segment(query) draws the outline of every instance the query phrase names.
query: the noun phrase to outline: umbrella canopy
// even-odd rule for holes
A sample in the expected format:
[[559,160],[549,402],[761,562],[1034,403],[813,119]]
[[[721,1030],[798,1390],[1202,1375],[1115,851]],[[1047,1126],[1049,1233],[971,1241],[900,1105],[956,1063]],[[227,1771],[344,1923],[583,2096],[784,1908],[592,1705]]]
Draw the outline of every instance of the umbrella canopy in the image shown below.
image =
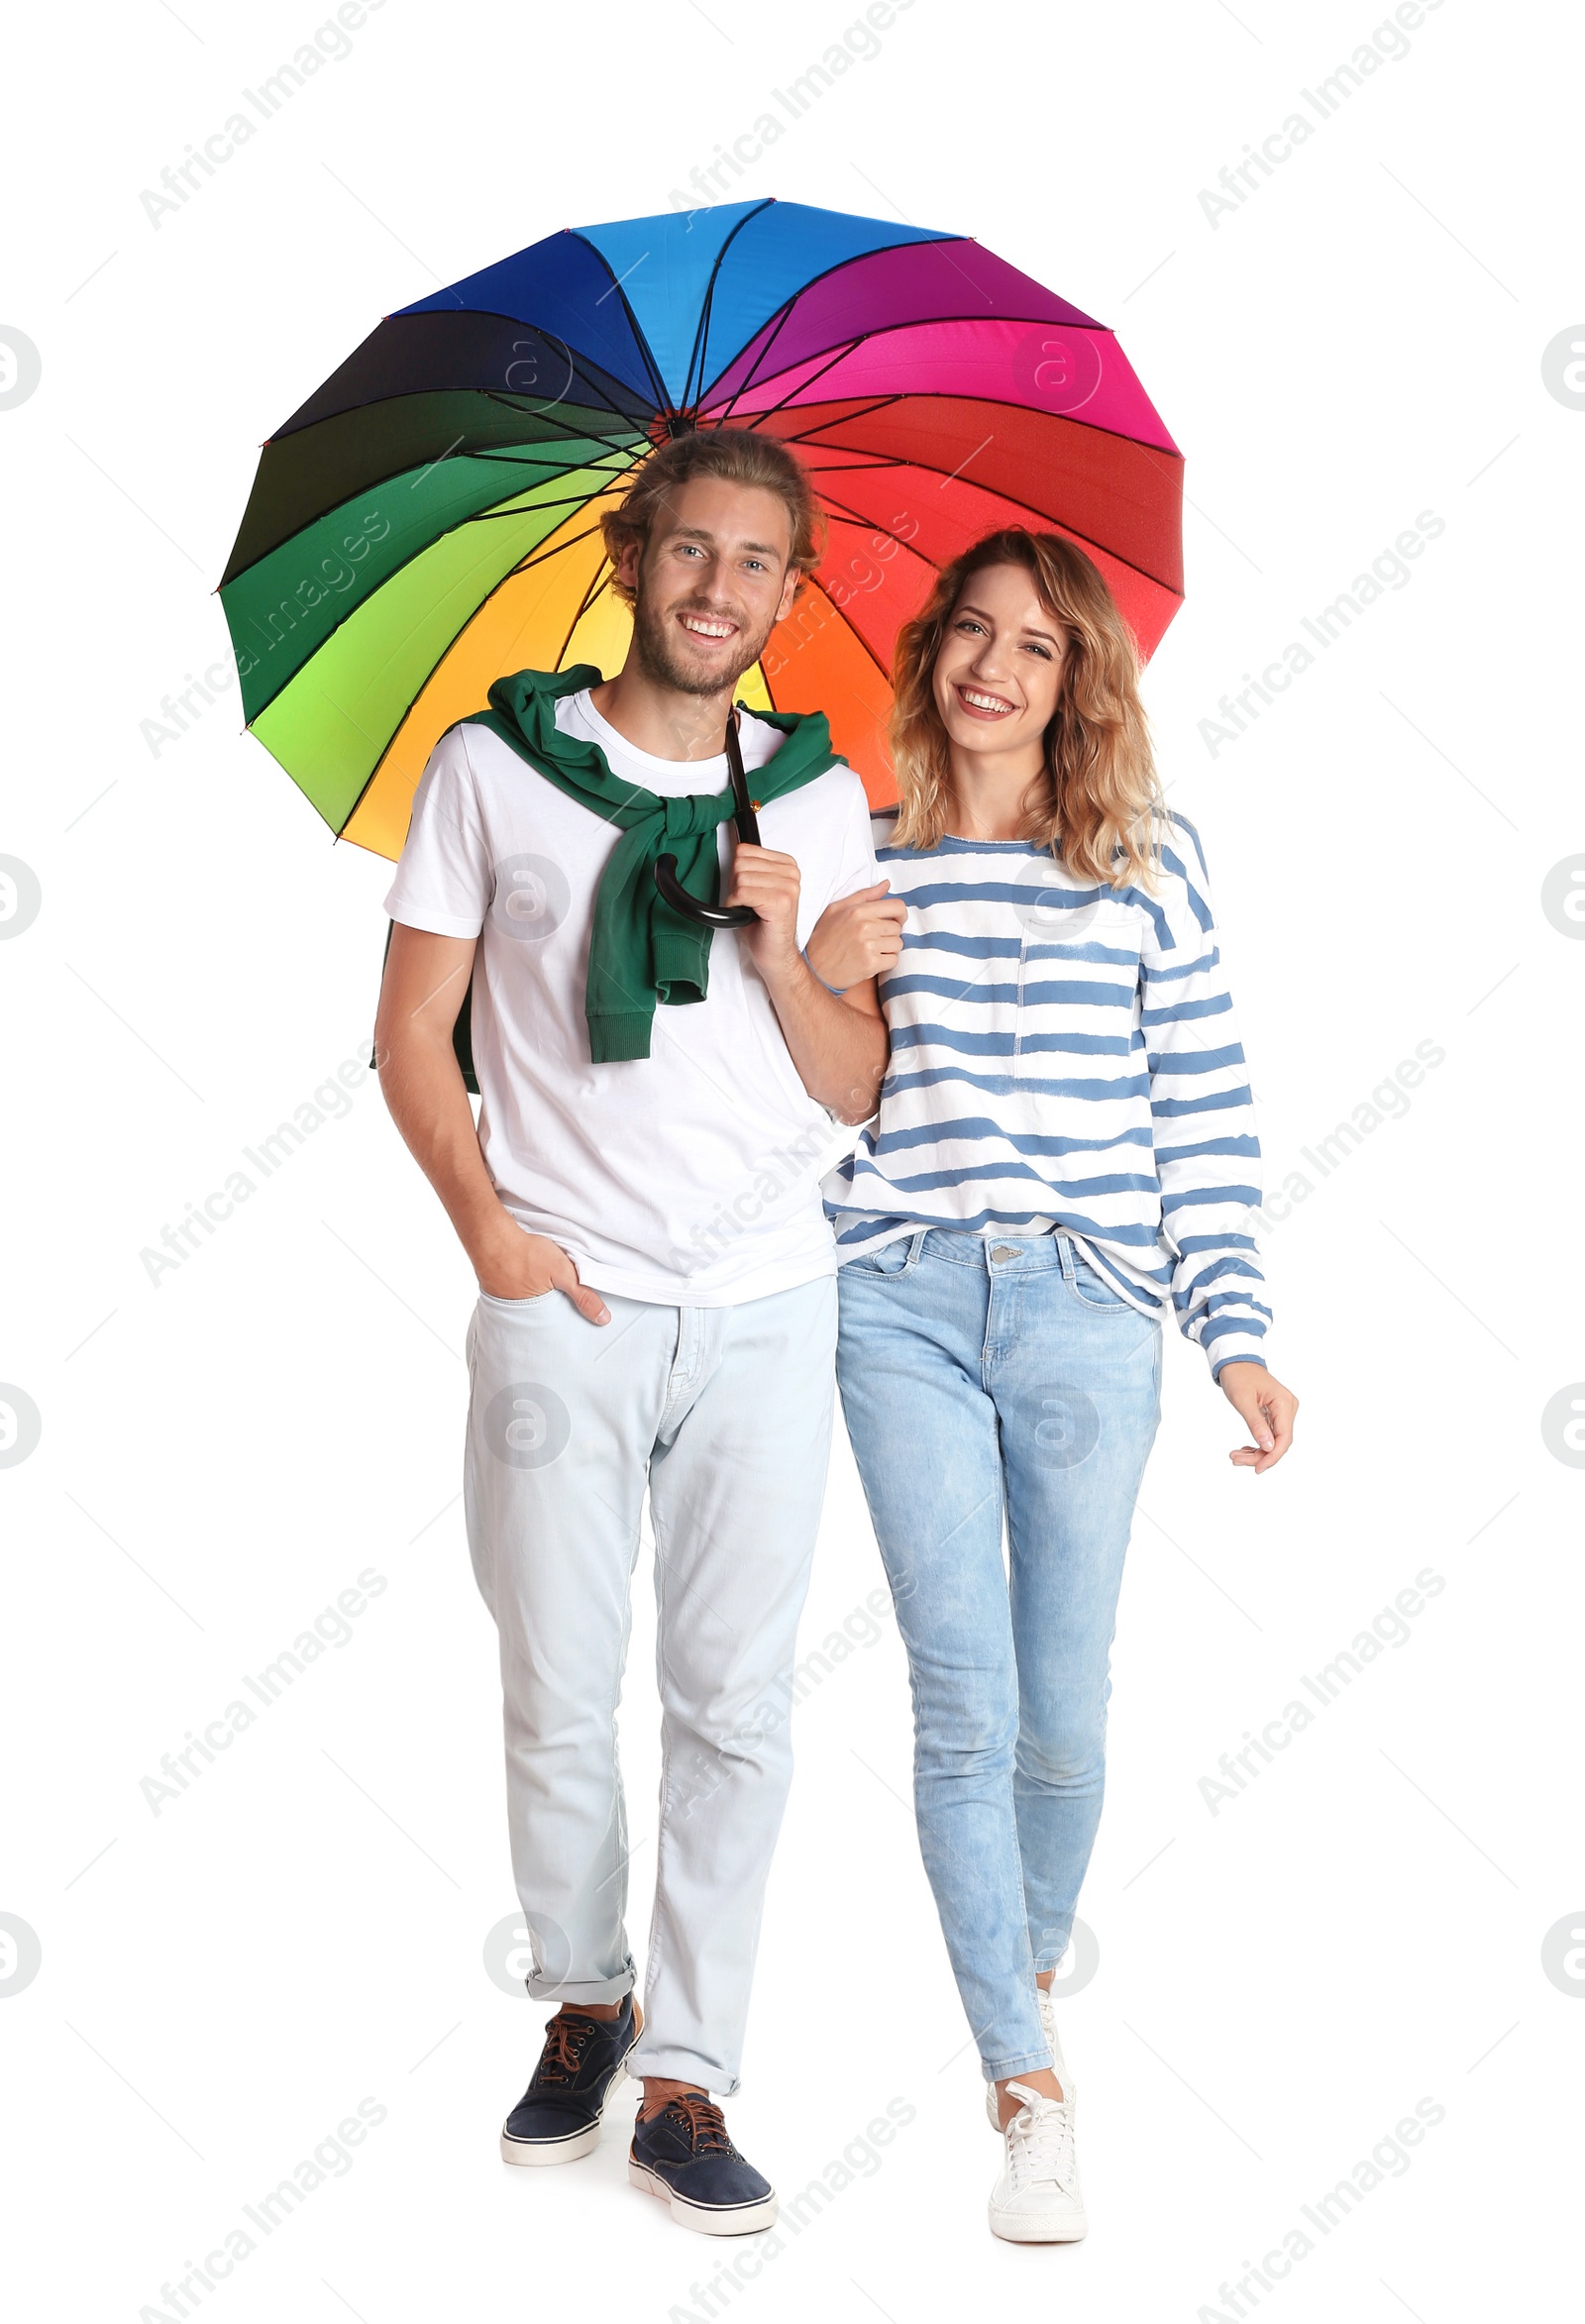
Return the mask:
[[1181,458],[1111,332],[968,238],[770,200],[562,231],[388,317],[265,445],[221,591],[239,666],[247,721],[336,833],[388,858],[400,854],[418,777],[439,734],[484,704],[491,681],[514,670],[590,663],[613,675],[626,653],[631,617],[611,591],[598,523],[655,446],[687,427],[753,426],[788,441],[807,470],[829,526],[823,564],[737,691],[751,706],[827,712],[833,737],[879,806],[896,797],[884,746],[893,641],[944,563],[988,530],[1016,523],[1065,533],[1104,573],[1147,657],[1181,601]]

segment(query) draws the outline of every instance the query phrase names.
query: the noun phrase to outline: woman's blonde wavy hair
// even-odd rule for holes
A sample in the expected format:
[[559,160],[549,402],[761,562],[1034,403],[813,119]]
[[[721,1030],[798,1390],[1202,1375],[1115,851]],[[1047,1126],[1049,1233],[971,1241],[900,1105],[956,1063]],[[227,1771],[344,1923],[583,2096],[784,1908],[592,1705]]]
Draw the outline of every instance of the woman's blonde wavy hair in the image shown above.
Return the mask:
[[1011,527],[986,536],[941,570],[925,606],[898,632],[889,736],[900,806],[891,845],[930,849],[945,835],[953,800],[948,737],[933,696],[934,666],[954,608],[970,576],[991,566],[1013,565],[1028,572],[1040,601],[1068,639],[1057,706],[1045,734],[1045,769],[1024,802],[1023,838],[1050,851],[1070,872],[1115,887],[1154,884],[1166,811],[1139,690],[1140,660],[1135,642],[1100,570],[1079,548],[1058,535]]

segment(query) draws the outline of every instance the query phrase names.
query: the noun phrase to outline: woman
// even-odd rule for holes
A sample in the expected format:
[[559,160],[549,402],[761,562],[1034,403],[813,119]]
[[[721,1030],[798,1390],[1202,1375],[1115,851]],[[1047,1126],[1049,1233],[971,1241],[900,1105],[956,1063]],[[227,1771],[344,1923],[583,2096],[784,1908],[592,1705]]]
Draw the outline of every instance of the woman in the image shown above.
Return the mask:
[[1065,1952],[1102,1806],[1109,1652],[1134,1500],[1157,1424],[1161,1321],[1170,1308],[1254,1438],[1229,1457],[1263,1474],[1287,1451],[1297,1401],[1263,1363],[1268,1309],[1248,1224],[1258,1198],[1258,1147],[1194,827],[1165,809],[1152,762],[1133,641],[1097,567],[1065,539],[1013,529],[985,538],[942,572],[924,609],[898,633],[892,739],[900,805],[877,852],[891,882],[830,907],[809,941],[809,963],[836,990],[875,974],[892,1040],[879,1113],[826,1188],[840,1257],[839,1378],[846,1420],[908,1652],[915,1721],[915,1799],[922,1853],[1005,2150],[990,2226],[1010,2241],[1073,2241],[1087,2229],[1073,2145],[1073,2094],[1057,2042],[1048,1988]]

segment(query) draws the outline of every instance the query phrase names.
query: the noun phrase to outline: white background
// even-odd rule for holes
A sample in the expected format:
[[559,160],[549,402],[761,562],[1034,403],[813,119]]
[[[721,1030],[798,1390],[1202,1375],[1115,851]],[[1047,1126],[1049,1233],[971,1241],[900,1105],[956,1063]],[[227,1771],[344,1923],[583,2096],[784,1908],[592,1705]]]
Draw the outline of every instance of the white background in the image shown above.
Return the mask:
[[[1188,459],[1188,599],[1147,676],[1163,768],[1206,836],[1274,1185],[1303,1170],[1316,1189],[1267,1238],[1279,1371],[1303,1397],[1299,1448],[1262,1481],[1227,1466],[1236,1432],[1197,1351],[1173,1345],[1114,1654],[1110,1802],[1082,1906],[1100,1967],[1063,2013],[1094,2225],[1081,2248],[1004,2248],[984,2225],[997,2152],[910,1827],[906,1680],[893,1624],[803,1706],[734,2133],[790,2198],[898,2098],[916,2117],[748,2281],[705,2282],[742,2252],[684,2234],[624,2180],[625,2098],[596,2158],[556,2173],[506,2170],[495,2135],[536,2055],[542,2011],[486,1977],[483,1940],[509,1912],[493,1635],[468,1568],[458,1496],[472,1275],[368,1079],[336,1119],[157,1289],[138,1255],[369,1039],[388,869],[328,834],[224,699],[157,759],[139,725],[228,649],[214,594],[264,438],[388,311],[563,225],[655,211],[854,21],[839,10],[662,0],[541,11],[393,0],[176,214],[153,226],[138,198],[323,22],[308,7],[126,0],[14,25],[8,324],[43,352],[38,391],[0,414],[8,693],[1,845],[43,884],[38,920],[0,950],[9,1097],[0,1371],[42,1414],[38,1450],[3,1472],[7,1822],[0,1907],[38,1935],[39,1974],[0,1989],[8,2269],[18,2317],[410,2320],[546,2314],[936,2319],[1046,2301],[1077,2320],[1239,2313],[1218,2294],[1426,2097],[1446,2117],[1260,2304],[1287,2320],[1556,2314],[1577,2181],[1583,1987],[1542,1973],[1545,1933],[1585,1910],[1577,1787],[1581,1474],[1542,1441],[1542,1408],[1585,1374],[1576,1162],[1584,943],[1542,913],[1545,874],[1585,848],[1574,694],[1582,412],[1546,390],[1541,353],[1585,313],[1577,235],[1579,41],[1562,13],[1447,0],[1310,141],[1214,228],[1198,197],[1384,21],[1362,5],[915,6],[734,188],[966,231],[1113,327]],[[1446,526],[1413,569],[1247,732],[1212,757],[1198,725],[1426,509]],[[158,1817],[139,1785],[369,1566],[387,1584],[324,1659]],[[1428,1565],[1445,1589],[1286,1752],[1214,1816],[1199,1782]],[[387,2112],[354,2157],[201,2302],[160,2296],[366,2097]],[[803,1642],[815,1646],[882,1579],[850,1458],[839,1440]],[[1324,1183],[1300,1158],[1426,1039],[1446,1060]],[[635,1836],[651,1830],[656,1766],[645,1561],[624,1727]]]

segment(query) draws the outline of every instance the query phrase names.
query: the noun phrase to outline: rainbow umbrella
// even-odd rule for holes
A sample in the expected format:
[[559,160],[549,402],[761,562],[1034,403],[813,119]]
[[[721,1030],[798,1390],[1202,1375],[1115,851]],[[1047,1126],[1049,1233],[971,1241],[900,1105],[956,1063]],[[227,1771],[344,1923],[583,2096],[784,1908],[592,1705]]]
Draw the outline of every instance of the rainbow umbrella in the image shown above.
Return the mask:
[[991,528],[1023,523],[1068,535],[1100,566],[1148,657],[1181,601],[1181,458],[1111,332],[968,238],[771,200],[562,231],[386,318],[265,446],[220,592],[237,654],[247,722],[338,835],[391,859],[401,852],[419,773],[441,732],[479,707],[497,675],[587,662],[612,675],[625,656],[631,617],[611,591],[598,523],[653,448],[687,427],[753,426],[788,441],[812,476],[830,531],[820,570],[738,691],[751,706],[827,712],[834,740],[880,805],[896,797],[884,746],[893,641],[946,560]]

